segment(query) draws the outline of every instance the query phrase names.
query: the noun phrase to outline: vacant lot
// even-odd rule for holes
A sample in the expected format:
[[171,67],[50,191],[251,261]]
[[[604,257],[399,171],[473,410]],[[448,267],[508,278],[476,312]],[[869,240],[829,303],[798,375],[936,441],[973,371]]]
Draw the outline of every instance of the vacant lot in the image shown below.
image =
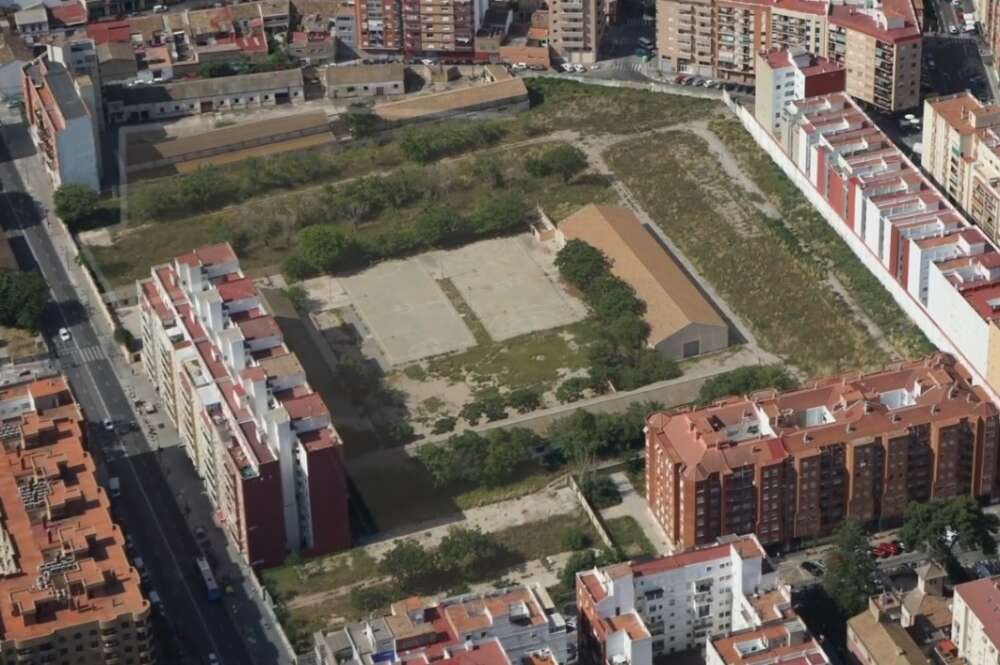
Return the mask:
[[932,352],[933,348],[915,324],[908,318],[878,281],[857,259],[853,253],[803,195],[764,151],[760,149],[738,121],[729,118],[712,120],[710,128],[738,158],[742,167],[773,204],[779,208],[784,228],[791,234],[788,240],[805,248],[806,254],[802,257],[825,267],[834,273],[849,291],[852,298],[886,335],[888,341],[904,356],[916,357]]
[[[305,188],[258,198],[208,214],[170,221],[144,222],[132,220],[113,231],[103,231],[99,241],[84,239],[94,267],[109,284],[116,286],[127,284],[147,274],[149,267],[203,244],[224,241],[232,242],[241,256],[243,268],[253,276],[277,272],[292,251],[296,231],[311,224],[330,223],[340,225],[349,233],[377,237],[390,228],[408,227],[417,214],[430,204],[447,206],[464,215],[498,192],[494,182],[473,172],[476,158],[471,157],[428,166],[407,166],[408,173],[423,194],[420,200],[401,208],[388,207],[358,227],[348,219],[330,218],[329,195],[322,187]],[[557,177],[531,178],[524,171],[524,158],[555,144],[550,142],[518,148],[488,151],[502,172],[503,188],[521,192],[528,203],[540,205],[553,219],[561,219],[588,202],[613,202],[614,194],[606,179],[586,173],[567,184]]]
[[477,342],[453,306],[421,263],[413,260],[399,260],[381,263],[356,275],[345,277],[340,279],[354,306],[359,312],[392,366],[397,366],[427,357],[467,349]]
[[644,208],[738,314],[748,323],[761,344],[809,374],[816,375],[845,369],[880,366],[886,359],[861,323],[856,320],[847,304],[839,299],[825,282],[826,272],[809,259],[804,250],[784,241],[781,221],[765,215],[746,191],[732,181],[702,139],[687,132],[668,132],[618,144],[607,153],[610,166],[639,199]]

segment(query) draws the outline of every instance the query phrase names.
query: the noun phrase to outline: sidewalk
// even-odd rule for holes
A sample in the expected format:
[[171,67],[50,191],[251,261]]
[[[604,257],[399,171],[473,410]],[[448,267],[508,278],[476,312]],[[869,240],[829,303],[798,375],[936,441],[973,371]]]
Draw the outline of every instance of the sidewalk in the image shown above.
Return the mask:
[[[272,609],[263,597],[251,570],[243,564],[240,555],[230,547],[221,529],[213,528],[213,508],[180,443],[179,435],[162,410],[150,416],[139,412],[134,405],[137,399],[159,403],[157,394],[142,372],[141,364],[131,364],[122,354],[121,348],[113,339],[113,329],[104,311],[100,295],[90,285],[90,280],[82,272],[86,269],[76,261],[77,252],[74,240],[64,225],[50,211],[54,209],[52,183],[35,153],[14,160],[14,166],[26,187],[38,202],[46,218],[47,231],[78,297],[87,310],[107,359],[130,402],[135,421],[139,423],[163,471],[165,479],[186,517],[186,523],[193,536],[196,526],[204,526],[211,549],[222,564],[218,570],[220,578],[240,581],[242,592],[227,595],[226,606],[238,628],[241,623],[238,617],[241,608],[247,609],[243,616],[252,615],[253,610],[266,619],[259,627],[263,638],[277,646],[279,651],[290,655],[284,662],[295,663],[286,638],[275,628],[278,624]],[[254,639],[247,628],[243,627],[243,634],[252,656]],[[7,113],[0,120],[7,126],[14,120]]]
[[629,516],[636,520],[647,538],[654,547],[658,555],[665,556],[673,553],[673,548],[664,531],[655,520],[644,497],[637,493],[627,475],[623,472],[615,472],[609,476],[615,483],[621,497],[621,503],[601,510],[601,515],[605,521],[620,517]]

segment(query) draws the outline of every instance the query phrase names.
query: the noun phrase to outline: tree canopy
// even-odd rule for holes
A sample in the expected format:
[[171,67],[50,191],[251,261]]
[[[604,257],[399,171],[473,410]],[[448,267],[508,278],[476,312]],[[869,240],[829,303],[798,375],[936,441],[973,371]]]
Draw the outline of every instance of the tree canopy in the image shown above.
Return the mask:
[[725,397],[735,395],[744,395],[759,390],[774,388],[778,390],[788,390],[796,388],[799,383],[781,365],[767,365],[745,366],[716,375],[707,380],[700,389],[697,400],[698,404],[704,405]]
[[55,212],[71,230],[77,230],[84,224],[91,219],[96,210],[99,194],[90,188],[80,184],[70,183],[59,186],[54,193],[53,197]]
[[525,167],[529,174],[535,177],[545,177],[551,175],[556,175],[566,182],[570,180],[577,174],[586,169],[588,163],[585,153],[577,147],[567,144],[560,144],[544,150],[540,154],[531,156],[525,161]]
[[379,563],[378,568],[381,573],[390,577],[403,590],[411,593],[419,590],[420,583],[428,577],[435,569],[435,563],[433,555],[425,550],[417,541],[410,539],[405,539],[397,542],[394,547],[387,552]]
[[904,523],[899,533],[901,539],[910,547],[927,547],[930,555],[939,561],[945,561],[951,557],[951,545],[946,541],[945,534],[950,529],[958,535],[957,539],[967,546],[979,548],[986,554],[993,554],[998,550],[994,536],[1000,529],[1000,518],[990,513],[985,513],[972,496],[964,495],[956,497],[935,499],[922,503],[912,502],[907,509]]
[[34,272],[0,272],[0,324],[35,331],[39,329],[43,313],[49,299],[48,286],[41,274]]
[[589,244],[579,239],[570,239],[558,253],[555,263],[562,277],[579,290],[584,291],[594,282],[608,272],[608,266],[607,259],[601,251]]
[[873,578],[877,566],[869,554],[869,547],[866,535],[860,524],[853,520],[846,520],[838,528],[834,535],[834,548],[827,558],[827,572],[823,579],[824,588],[840,609],[845,617],[850,617],[862,611],[867,606],[868,598],[877,591]]

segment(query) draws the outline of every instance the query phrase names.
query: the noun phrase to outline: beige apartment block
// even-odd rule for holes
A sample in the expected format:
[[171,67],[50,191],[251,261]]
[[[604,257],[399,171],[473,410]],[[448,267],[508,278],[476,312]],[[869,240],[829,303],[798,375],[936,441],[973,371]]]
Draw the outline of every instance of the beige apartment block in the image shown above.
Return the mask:
[[921,33],[914,7],[909,0],[884,0],[870,3],[838,2],[831,0],[658,0],[657,13],[659,63],[665,70],[693,73],[749,84],[754,83],[756,54],[774,48],[802,48],[815,55],[845,66],[848,94],[885,112],[894,112],[919,105]]
[[713,27],[713,6],[711,0],[657,0],[657,48],[662,67],[675,71],[706,76],[713,75],[714,46]]
[[552,0],[549,4],[549,26],[550,46],[558,55],[568,62],[574,63],[589,64],[596,62],[603,28],[607,20],[607,6],[605,0]]
[[923,151],[920,164],[994,241],[1000,238],[1000,186],[1000,118],[1000,107],[984,105],[968,92],[925,101],[923,117]]

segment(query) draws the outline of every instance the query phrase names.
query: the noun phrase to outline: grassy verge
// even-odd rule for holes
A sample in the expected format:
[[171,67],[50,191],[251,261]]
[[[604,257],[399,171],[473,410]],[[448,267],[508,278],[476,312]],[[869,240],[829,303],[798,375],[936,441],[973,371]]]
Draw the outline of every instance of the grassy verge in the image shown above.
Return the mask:
[[656,553],[655,549],[644,533],[641,527],[632,516],[625,516],[606,520],[605,524],[612,540],[621,550],[626,557],[632,558],[644,556],[651,556]]
[[[494,533],[495,538],[507,547],[523,562],[535,560],[561,553],[566,550],[562,542],[563,534],[569,528],[581,529],[593,544],[600,542],[588,518],[580,510],[572,513],[554,516],[547,519],[504,529]],[[496,573],[504,572],[497,569]]]
[[889,342],[904,356],[926,355],[934,348],[898,306],[889,294],[796,187],[753,140],[738,121],[731,119],[716,119],[710,122],[710,128],[726,145],[737,158],[744,169],[782,214],[781,224],[816,262],[831,269],[849,291],[853,299],[887,336]]
[[[861,323],[822,281],[823,274],[804,254],[783,241],[774,225],[745,196],[745,191],[729,179],[702,139],[689,133],[669,132],[617,145],[607,153],[610,165],[640,200],[647,211],[696,266],[700,273],[750,326],[761,345],[813,376],[853,368],[878,367],[886,361]],[[830,332],[835,323],[836,335]]]
[[[334,223],[359,236],[377,236],[385,230],[409,225],[419,212],[430,204],[447,206],[461,213],[467,213],[497,193],[493,183],[472,173],[469,162],[458,160],[444,164],[408,167],[420,183],[423,199],[403,208],[389,208],[357,228],[347,220],[329,218],[327,194],[322,187],[295,190],[258,198],[208,214],[170,221],[142,223],[132,221],[114,232],[114,244],[110,246],[92,246],[88,248],[102,277],[113,286],[128,284],[147,275],[150,266],[164,262],[197,246],[214,242],[229,241],[238,249],[244,270],[253,275],[277,271],[291,252],[296,231],[311,224]],[[615,195],[605,178],[586,174],[566,184],[557,177],[531,178],[523,170],[523,158],[553,144],[547,143],[516,150],[499,149],[490,153],[503,169],[506,187],[521,192],[529,204],[542,206],[553,219],[561,219],[585,204],[592,202],[605,203],[614,201]]]
[[282,566],[266,570],[263,574],[263,582],[270,591],[282,599],[317,589],[338,587],[375,576],[376,572],[375,560],[362,549],[344,553],[312,559],[302,562],[289,562]]
[[551,472],[535,467],[535,471],[522,476],[517,480],[509,484],[497,487],[477,487],[454,495],[454,501],[457,507],[464,511],[473,508],[522,497],[537,492],[544,488],[561,474],[561,472]]
[[447,278],[436,281],[443,293],[461,317],[473,335],[477,345],[491,345],[493,341],[482,322],[463,297],[451,279]]

